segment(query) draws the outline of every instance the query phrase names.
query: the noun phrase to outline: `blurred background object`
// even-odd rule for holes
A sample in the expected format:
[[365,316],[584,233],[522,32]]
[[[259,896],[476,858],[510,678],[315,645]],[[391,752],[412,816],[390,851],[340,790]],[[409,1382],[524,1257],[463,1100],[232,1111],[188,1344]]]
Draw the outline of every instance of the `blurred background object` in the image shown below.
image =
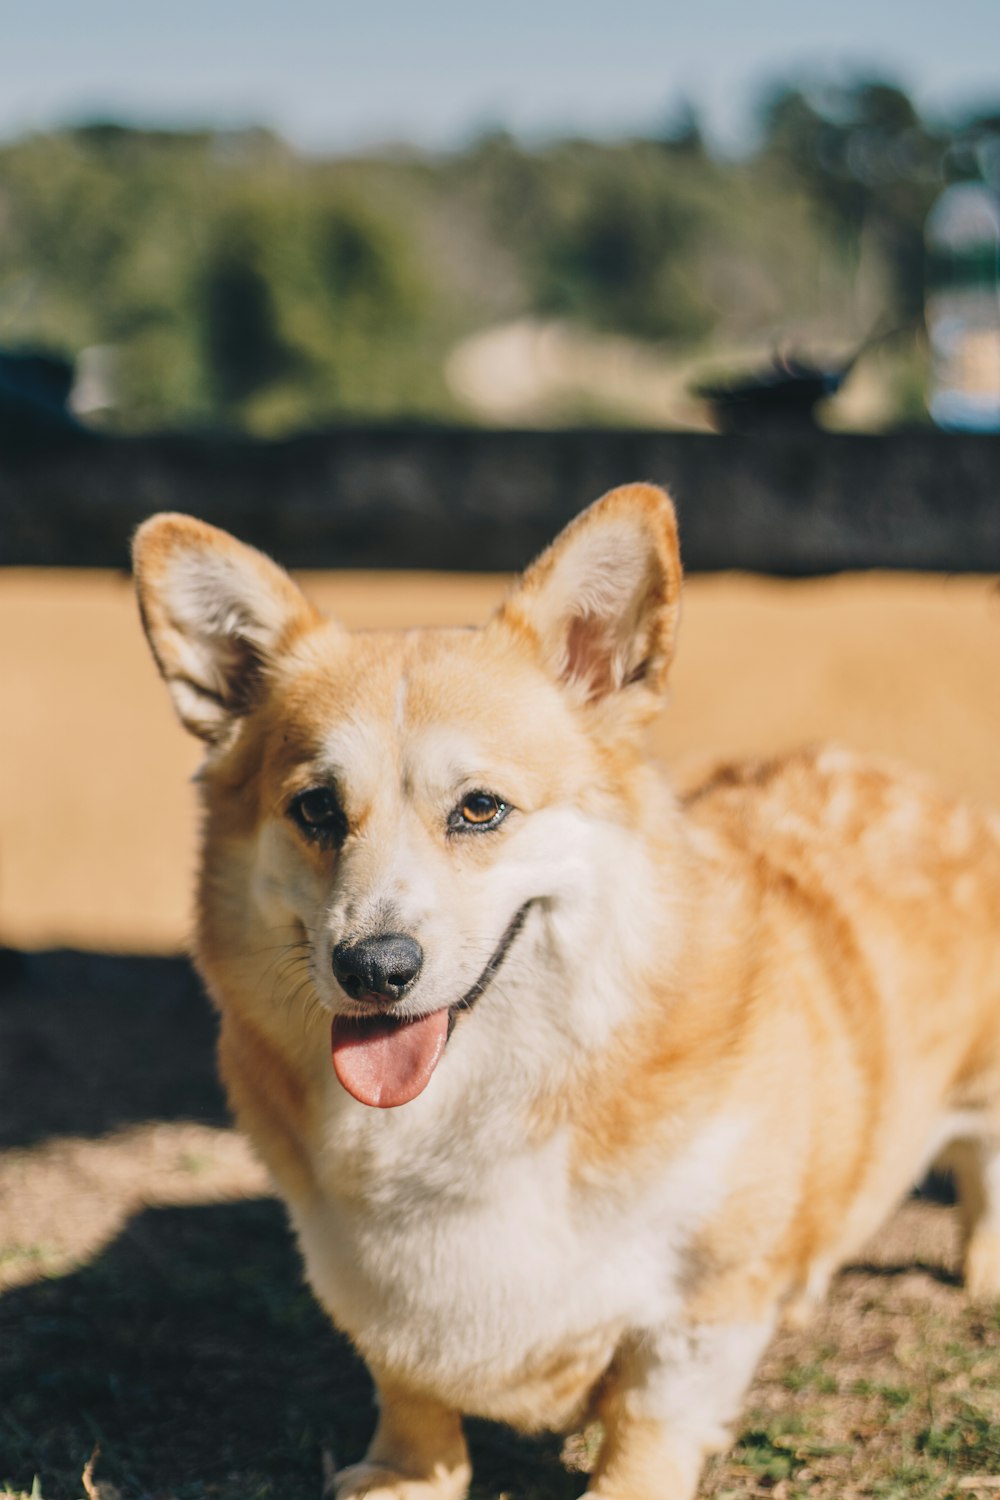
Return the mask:
[[660,126],[623,135],[521,138],[497,128],[435,153],[392,145],[330,156],[306,155],[268,129],[170,129],[95,122],[29,133],[0,146],[0,342],[77,363],[71,408],[77,418],[111,432],[217,427],[269,437],[331,422],[398,418],[528,425],[644,425],[704,428],[711,415],[690,393],[720,368],[763,369],[778,349],[791,350],[800,367],[838,368],[876,324],[899,332],[871,353],[844,398],[827,382],[818,422],[861,431],[926,420],[925,284],[936,358],[932,408],[960,426],[945,390],[956,380],[970,386],[967,402],[996,408],[997,205],[988,181],[942,189],[946,163],[964,155],[995,176],[999,135],[994,108],[926,118],[899,85],[865,74],[833,82],[806,77],[763,89],[739,152],[711,144],[692,105]]
[[817,404],[838,394],[867,346],[867,342],[844,361],[809,362],[790,354],[776,355],[771,364],[761,371],[724,383],[702,382],[695,390],[708,404],[718,427],[725,431],[757,432],[777,427],[785,429],[815,423]]
[[929,406],[932,417],[942,428],[1000,432],[1000,199],[986,183],[969,181],[951,184],[939,195],[928,218],[926,229],[930,268],[926,316],[932,356],[931,388]]
[[28,444],[53,443],[66,428],[77,426],[70,408],[74,379],[74,366],[70,359],[40,350],[0,351],[0,444],[9,449]]

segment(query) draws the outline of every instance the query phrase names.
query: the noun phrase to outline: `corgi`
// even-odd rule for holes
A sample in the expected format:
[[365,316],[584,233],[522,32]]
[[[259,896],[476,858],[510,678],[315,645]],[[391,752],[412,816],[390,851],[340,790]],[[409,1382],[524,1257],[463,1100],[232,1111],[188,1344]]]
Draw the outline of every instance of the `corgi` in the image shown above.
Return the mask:
[[706,1454],[722,1446],[777,1319],[801,1316],[929,1164],[950,1153],[961,1193],[967,1283],[976,1296],[1000,1295],[1000,818],[951,802],[917,776],[830,747],[715,767],[676,791],[646,757],[645,730],[663,703],[679,621],[681,572],[674,508],[662,489],[638,483],[613,490],[576,518],[526,572],[485,628],[352,633],[321,617],[280,567],[223,532],[184,515],[155,515],[135,536],[135,573],[145,631],[182,723],[206,743],[196,960],[220,1015],[219,1061],[232,1109],[284,1196],[315,1295],[366,1359],[377,1388],[379,1421],[366,1457],[337,1475],[337,1500],[459,1500],[471,1480],[461,1416],[491,1417],[523,1430],[567,1430],[597,1416],[604,1432],[588,1494],[606,1500],[690,1496]]

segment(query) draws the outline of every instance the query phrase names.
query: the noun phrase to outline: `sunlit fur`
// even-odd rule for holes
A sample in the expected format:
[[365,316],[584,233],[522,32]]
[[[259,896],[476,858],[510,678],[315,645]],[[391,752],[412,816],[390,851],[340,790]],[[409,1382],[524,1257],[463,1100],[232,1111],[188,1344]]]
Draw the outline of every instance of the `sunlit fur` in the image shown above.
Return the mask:
[[[590,1490],[605,1500],[659,1500],[692,1492],[705,1453],[720,1445],[778,1316],[800,1315],[932,1159],[949,1150],[962,1188],[970,1289],[989,1298],[1000,1292],[1000,824],[946,799],[917,777],[828,748],[714,770],[675,792],[644,758],[643,729],[662,702],[679,613],[680,573],[672,507],[662,491],[638,484],[611,493],[568,527],[483,630],[350,634],[322,620],[275,564],[214,529],[182,516],[154,517],[136,538],[137,580],[147,634],[183,721],[207,742],[196,958],[221,1015],[220,1061],[231,1103],[285,1196],[315,1293],[368,1360],[380,1392],[381,1419],[367,1459],[339,1475],[338,1495],[394,1500],[451,1500],[470,1477],[459,1414],[483,1414],[526,1428],[565,1427],[599,1413],[606,1431]],[[410,1017],[459,1006],[449,1045],[423,1094],[393,1110],[370,1109],[345,1093],[330,1065],[331,1016],[353,1010],[330,968],[333,946],[390,931],[417,938],[425,965],[398,1008]],[[314,786],[336,787],[348,828],[341,848],[308,838],[288,813],[296,795]],[[472,791],[492,793],[513,811],[486,833],[454,831],[452,813]],[[477,983],[514,914],[528,909],[499,973],[478,992]]]

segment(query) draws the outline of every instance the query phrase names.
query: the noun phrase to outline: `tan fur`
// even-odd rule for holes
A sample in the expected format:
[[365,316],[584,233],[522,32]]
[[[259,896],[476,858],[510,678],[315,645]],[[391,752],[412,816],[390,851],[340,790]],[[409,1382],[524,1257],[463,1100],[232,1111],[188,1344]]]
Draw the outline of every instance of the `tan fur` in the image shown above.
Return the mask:
[[[341,1475],[337,1494],[391,1500],[456,1500],[469,1482],[457,1411],[493,1416],[522,1427],[563,1426],[599,1410],[608,1432],[591,1489],[606,1500],[689,1494],[704,1453],[721,1441],[775,1315],[799,1316],[938,1152],[949,1149],[962,1191],[969,1287],[979,1297],[1000,1295],[1000,822],[952,802],[916,775],[824,747],[765,762],[711,767],[675,794],[645,760],[641,731],[661,703],[679,618],[680,574],[673,508],[654,486],[629,486],[606,497],[566,529],[484,630],[350,636],[321,620],[276,566],[215,530],[183,517],[156,518],[141,530],[135,553],[144,624],[183,719],[210,744],[202,784],[206,821],[199,895],[198,962],[222,1014],[220,1060],[231,1103],[287,1197],[317,1292],[369,1359],[378,1380],[383,1417],[367,1460]],[[499,978],[455,1022],[454,1037],[425,1095],[384,1117],[345,1097],[329,1071],[330,1017],[346,1004],[326,973],[332,942],[410,922],[443,976],[426,1007],[451,1006],[468,986],[448,972],[477,973],[527,889],[530,912]],[[544,1301],[520,1323],[505,1290],[477,1333],[476,1276],[485,1310],[497,1284],[531,1291],[534,1274],[561,1282],[543,1234],[564,1235],[595,1287],[546,1343],[533,1326],[554,1310]],[[524,1230],[525,1274],[501,1248],[491,1271],[445,1234],[455,1199],[490,1253],[508,1230],[505,1202],[480,1201],[480,1187],[509,1160],[524,1163],[525,1197],[513,1179],[510,1208],[554,1227]],[[650,1270],[649,1297],[666,1308],[646,1328],[627,1299],[599,1277],[603,1224],[628,1221],[645,1257],[663,1247],[662,1285]],[[340,852],[301,838],[288,819],[295,797],[335,780],[349,832]],[[501,791],[515,812],[488,836],[449,836],[448,811],[472,788]],[[512,1051],[475,1064],[475,1044],[507,1007]],[[366,1205],[402,1246],[391,1270],[365,1238]],[[568,837],[600,852],[579,872],[557,842]],[[453,1275],[457,1328],[441,1317],[436,1288]],[[363,1264],[338,1262],[339,1234],[355,1234]],[[386,1311],[402,1287],[413,1328]],[[593,915],[578,929],[575,903],[594,899]],[[482,1149],[481,1164],[464,1180],[468,1152]],[[406,1162],[398,1186],[389,1139]]]

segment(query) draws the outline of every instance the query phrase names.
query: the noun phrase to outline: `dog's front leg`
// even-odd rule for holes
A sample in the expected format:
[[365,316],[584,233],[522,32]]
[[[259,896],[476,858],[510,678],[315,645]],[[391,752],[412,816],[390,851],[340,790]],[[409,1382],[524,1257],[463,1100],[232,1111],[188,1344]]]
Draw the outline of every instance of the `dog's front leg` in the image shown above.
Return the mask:
[[605,1438],[587,1494],[591,1500],[687,1500],[695,1491],[705,1456],[729,1446],[729,1425],[738,1414],[742,1398],[774,1325],[770,1321],[696,1325],[643,1333],[621,1350],[609,1374],[597,1409],[605,1427]]
[[428,1397],[417,1394],[388,1379],[377,1379],[379,1415],[376,1431],[363,1461],[336,1473],[335,1500],[461,1500],[468,1488],[471,1471],[459,1414]]

